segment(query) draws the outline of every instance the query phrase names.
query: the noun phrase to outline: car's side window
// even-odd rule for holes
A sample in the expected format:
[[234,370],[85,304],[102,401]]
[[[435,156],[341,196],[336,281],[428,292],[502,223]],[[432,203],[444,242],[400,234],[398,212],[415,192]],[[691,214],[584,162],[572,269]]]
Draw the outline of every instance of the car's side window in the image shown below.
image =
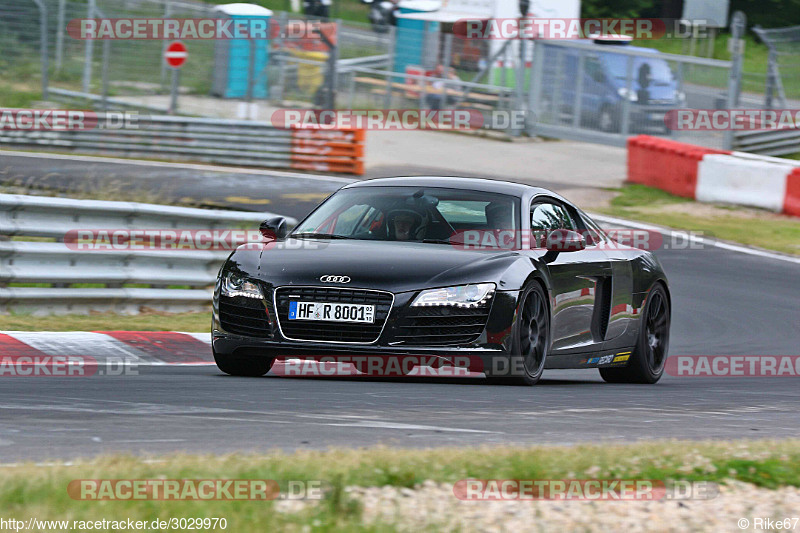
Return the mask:
[[602,65],[599,60],[596,56],[590,56],[586,58],[585,65],[586,72],[595,82],[601,83],[604,81],[605,77],[603,70]]
[[604,242],[606,239],[604,232],[595,222],[584,214],[580,218],[583,226],[582,230],[588,246],[594,245],[598,245]]

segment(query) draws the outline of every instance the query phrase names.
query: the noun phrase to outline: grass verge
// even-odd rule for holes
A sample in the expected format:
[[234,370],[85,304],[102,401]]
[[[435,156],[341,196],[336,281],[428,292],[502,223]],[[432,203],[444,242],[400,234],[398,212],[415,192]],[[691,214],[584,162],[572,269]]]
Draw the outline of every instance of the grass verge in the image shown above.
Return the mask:
[[[71,520],[145,520],[179,518],[227,518],[229,531],[270,530],[299,530],[305,526],[317,531],[371,531],[390,530],[388,525],[362,524],[359,504],[349,499],[345,486],[378,487],[382,486],[413,487],[427,480],[449,484],[465,478],[490,479],[632,479],[710,481],[722,483],[733,479],[769,489],[785,486],[800,486],[800,440],[778,441],[688,442],[646,442],[627,445],[586,445],[571,447],[494,447],[421,450],[381,448],[353,450],[278,452],[257,455],[239,454],[208,456],[175,455],[145,460],[130,456],[106,456],[62,466],[21,465],[0,468],[0,503],[7,517]],[[80,479],[156,479],[268,479],[277,481],[283,491],[290,481],[320,481],[327,496],[319,503],[296,510],[278,511],[274,501],[88,501],[71,499],[66,490],[70,481]]]
[[611,200],[608,207],[595,209],[604,214],[686,230],[700,232],[715,238],[800,256],[800,219],[759,210],[732,206],[702,204],[692,200],[672,195],[659,189],[633,184],[618,190],[619,194]]
[[37,316],[15,313],[0,316],[0,331],[114,331],[118,330],[141,331],[165,331],[206,332],[210,331],[211,317],[211,312],[175,313],[144,312],[138,315],[121,315],[113,313],[97,313],[86,315]]

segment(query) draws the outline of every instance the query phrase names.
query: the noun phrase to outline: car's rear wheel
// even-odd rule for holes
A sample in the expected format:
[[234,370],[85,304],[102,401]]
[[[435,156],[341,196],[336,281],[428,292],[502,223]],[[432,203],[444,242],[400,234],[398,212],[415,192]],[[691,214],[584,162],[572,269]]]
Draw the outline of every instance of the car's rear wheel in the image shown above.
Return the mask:
[[668,352],[670,321],[670,306],[665,288],[658,282],[650,291],[642,318],[637,344],[632,353],[628,366],[621,368],[600,368],[600,374],[605,381],[613,383],[638,383],[653,384],[657,382],[663,374]]
[[512,342],[512,355],[509,356],[508,367],[504,368],[493,367],[485,369],[485,373],[490,382],[499,383],[533,385],[537,383],[543,374],[550,338],[550,319],[546,293],[538,282],[532,282],[524,289],[518,318],[515,325],[516,330]]
[[228,354],[220,354],[213,352],[214,358],[217,365],[220,370],[225,373],[234,376],[256,377],[264,375],[269,372],[274,363],[274,358],[258,356],[246,357],[238,357]]

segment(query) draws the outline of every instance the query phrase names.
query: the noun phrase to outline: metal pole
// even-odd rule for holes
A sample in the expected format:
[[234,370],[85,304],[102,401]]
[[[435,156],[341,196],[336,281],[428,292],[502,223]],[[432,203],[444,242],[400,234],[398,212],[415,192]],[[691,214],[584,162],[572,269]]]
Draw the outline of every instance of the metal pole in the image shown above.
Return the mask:
[[389,40],[387,53],[388,57],[388,66],[387,70],[393,71],[394,67],[397,50],[397,35],[396,37],[397,30],[397,26],[389,26]]
[[[285,81],[285,72],[287,69],[287,63],[285,60],[285,52],[276,54],[270,58],[270,63],[274,62],[279,65],[276,84],[277,90],[270,89],[268,96],[270,99],[279,103],[283,97]],[[282,37],[287,25],[288,13],[282,12],[278,18],[278,35],[273,43],[276,50],[285,50]],[[272,77],[270,76],[269,82],[272,83]]]
[[[162,87],[166,84],[167,66],[165,62],[162,62],[161,67],[161,81]],[[165,3],[164,18],[167,19],[171,16],[172,12],[172,6],[170,1],[166,0]],[[166,51],[169,43],[165,38],[162,45],[161,57],[165,57]]]
[[335,34],[336,38],[332,52],[333,58],[331,65],[332,65],[332,78],[330,84],[330,109],[336,109],[336,92],[338,85],[338,62],[340,58],[340,49],[338,46],[338,37],[341,33],[341,20],[337,19],[335,22]]
[[65,16],[66,0],[59,0],[58,11],[57,34],[56,39],[55,62],[56,63],[55,67],[56,73],[61,71],[63,59],[63,44],[64,36]]
[[[743,55],[741,47],[743,37],[746,26],[746,17],[744,13],[740,11],[736,11],[732,17],[731,26],[731,38],[735,43],[728,83],[727,100],[727,108],[732,109],[738,106],[741,86]],[[725,130],[724,139],[724,148],[729,150],[733,149],[735,139],[733,129]]]
[[577,73],[576,88],[572,109],[573,114],[572,123],[573,128],[580,128],[580,120],[582,109],[583,83],[586,59],[586,54],[585,50],[580,50],[579,53],[578,69]]
[[446,74],[448,72],[451,65],[452,43],[453,33],[445,33],[444,36],[443,62],[443,66]]
[[393,79],[391,74],[387,73],[386,78],[386,85],[384,97],[384,109],[389,109],[391,105],[392,91],[392,83]]
[[623,104],[621,122],[621,133],[624,137],[628,137],[631,106],[631,102],[628,96],[631,94],[632,88],[634,65],[634,56],[628,56],[627,60],[626,79],[626,84],[627,92],[623,100]]
[[[92,73],[93,39],[87,39],[85,45],[84,62],[84,66],[82,83],[83,93],[90,93],[90,88]],[[94,18],[96,9],[95,0],[88,0],[87,18]]]
[[40,12],[40,46],[41,60],[42,92],[42,98],[45,99],[48,97],[48,89],[49,81],[48,77],[49,67],[48,49],[47,28],[47,10],[43,0],[34,0],[38,7]]
[[180,68],[172,68],[171,98],[170,99],[169,114],[173,115],[177,114],[178,104],[178,96],[179,80]]
[[[335,92],[336,72],[338,52],[338,45],[331,41],[328,37],[321,29],[317,29],[321,39],[328,48],[328,52],[326,84],[326,109],[335,109]],[[339,26],[339,21],[335,21],[335,25],[337,40],[338,42]]]
[[534,43],[533,48],[533,52],[532,67],[530,72],[529,91],[529,108],[533,113],[526,117],[526,129],[529,135],[535,134],[541,110],[541,97],[544,56],[544,46]]
[[348,91],[348,102],[347,109],[353,109],[354,100],[355,84],[355,79],[356,71],[352,70],[349,74]]
[[[515,84],[515,102],[511,111],[522,111],[524,108],[524,98],[523,94],[525,62],[526,56],[525,40],[520,40],[519,53]],[[512,128],[511,133],[512,136],[518,136],[522,133],[518,130]],[[519,27],[522,27],[522,18],[520,18]]]
[[249,115],[249,105],[253,99],[253,89],[255,73],[255,59],[256,47],[254,39],[250,38],[249,43],[248,72],[248,80],[247,85],[246,100],[248,103],[248,117]]
[[773,105],[774,90],[776,83],[775,70],[774,66],[776,63],[777,57],[775,52],[771,47],[768,53],[768,59],[767,74],[765,92],[765,109],[772,109]]
[[110,47],[111,41],[107,39],[103,41],[102,71],[102,109],[104,112],[108,110],[108,102],[109,78],[108,73],[110,57]]

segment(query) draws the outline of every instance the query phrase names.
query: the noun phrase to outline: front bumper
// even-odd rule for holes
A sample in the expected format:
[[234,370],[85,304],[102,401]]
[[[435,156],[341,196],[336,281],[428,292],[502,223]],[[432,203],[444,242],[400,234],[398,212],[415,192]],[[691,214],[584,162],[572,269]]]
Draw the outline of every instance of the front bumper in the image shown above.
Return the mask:
[[269,334],[268,338],[233,333],[224,329],[219,318],[219,298],[215,295],[212,331],[212,343],[215,354],[246,357],[268,357],[278,359],[298,358],[318,360],[324,358],[344,359],[353,356],[401,357],[406,356],[417,358],[429,356],[439,359],[442,363],[469,367],[479,370],[482,365],[491,364],[498,356],[507,357],[511,349],[511,332],[515,316],[519,291],[497,291],[491,301],[485,328],[473,342],[455,345],[409,345],[407,338],[403,336],[405,320],[410,304],[417,292],[397,293],[383,329],[376,342],[365,344],[291,340],[286,338],[278,326],[274,304],[268,306],[270,293],[266,293],[265,306],[269,315]]

